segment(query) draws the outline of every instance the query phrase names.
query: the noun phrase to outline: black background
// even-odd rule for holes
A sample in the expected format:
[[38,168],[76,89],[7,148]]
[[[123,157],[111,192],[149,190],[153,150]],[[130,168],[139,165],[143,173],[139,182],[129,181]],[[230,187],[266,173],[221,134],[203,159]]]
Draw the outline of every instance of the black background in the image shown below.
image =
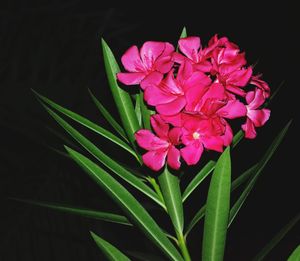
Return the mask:
[[[249,260],[299,211],[298,122],[296,117],[298,90],[296,55],[296,33],[293,29],[293,18],[287,7],[282,6],[264,10],[257,6],[250,10],[246,3],[236,11],[228,11],[217,5],[199,8],[191,6],[186,10],[180,8],[174,9],[148,8],[149,3],[142,3],[143,9],[136,11],[132,9],[105,9],[75,1],[68,1],[63,4],[59,1],[28,1],[22,4],[2,6],[0,10],[0,170],[1,215],[0,230],[0,260],[105,260],[90,238],[89,229],[94,231],[123,250],[138,250],[152,253],[156,252],[140,233],[134,229],[95,221],[26,205],[9,200],[8,197],[27,198],[67,203],[107,211],[120,212],[111,201],[74,163],[50,150],[47,146],[61,149],[66,142],[57,137],[53,132],[64,133],[47,114],[35,99],[30,87],[61,104],[109,128],[92,103],[86,88],[91,89],[95,94],[111,111],[115,113],[104,72],[100,40],[103,35],[118,59],[127,48],[134,44],[140,45],[147,40],[169,41],[175,44],[183,26],[187,27],[188,35],[200,35],[204,45],[214,33],[227,36],[245,50],[250,64],[256,63],[255,73],[262,72],[274,91],[283,80],[285,84],[271,106],[272,111],[271,118],[265,127],[259,130],[257,140],[243,141],[233,153],[233,177],[257,162],[276,135],[290,119],[294,118],[293,124],[282,144],[267,167],[229,230],[225,260]],[[300,241],[298,224],[265,260],[284,260]],[[204,201],[209,180],[186,202],[186,220],[190,219]],[[199,260],[201,248],[202,228],[201,222],[190,235],[189,244],[194,260]],[[106,151],[111,151],[116,159],[124,160],[120,153],[102,139],[81,128],[87,136],[93,138]],[[183,187],[191,178],[193,173],[187,173],[182,180]],[[169,220],[162,218],[162,226],[168,226]],[[137,197],[144,202],[145,198],[136,192]],[[157,217],[161,216],[159,212],[150,210]],[[233,200],[238,196],[236,191]]]

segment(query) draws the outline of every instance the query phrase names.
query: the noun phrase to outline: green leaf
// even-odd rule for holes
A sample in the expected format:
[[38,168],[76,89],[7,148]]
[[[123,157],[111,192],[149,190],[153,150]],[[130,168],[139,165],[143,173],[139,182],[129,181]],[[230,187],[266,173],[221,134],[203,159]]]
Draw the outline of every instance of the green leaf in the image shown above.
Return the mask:
[[182,201],[184,202],[188,197],[201,183],[213,170],[215,166],[216,163],[212,160],[208,162],[200,171],[192,180],[186,188],[182,196]]
[[137,260],[142,261],[165,261],[165,260],[157,256],[147,253],[140,252],[134,251],[127,251],[128,254],[133,257]]
[[173,260],[183,260],[177,250],[172,244],[153,219],[148,213],[141,205],[124,187],[105,171],[99,166],[81,154],[75,151],[70,148],[66,147],[67,150],[70,155],[77,163],[115,202],[123,210],[133,223],[147,235],[149,239],[153,242],[164,252],[166,256]]
[[298,246],[292,253],[289,257],[287,261],[299,261],[300,259],[300,245],[298,245]]
[[249,194],[253,188],[258,178],[262,172],[262,171],[268,162],[271,158],[278,147],[282,141],[291,123],[291,121],[290,120],[287,124],[274,140],[262,158],[259,162],[257,168],[253,171],[255,171],[255,174],[251,179],[246,186],[246,187],[239,198],[235,203],[230,211],[229,226],[233,221]]
[[177,176],[173,175],[169,172],[167,165],[161,175],[159,175],[158,179],[161,190],[168,213],[172,221],[174,227],[177,232],[177,233],[182,234],[184,223],[183,209],[182,202],[180,186],[179,179]]
[[203,239],[202,256],[202,260],[206,261],[210,260],[214,261],[223,260],[228,222],[228,218],[230,207],[230,197],[231,175],[230,147],[227,147],[218,160],[210,183],[207,200],[205,215],[204,230]]
[[34,91],[33,91],[42,102],[47,104],[49,105],[56,110],[89,129],[102,136],[108,139],[124,149],[130,153],[136,158],[138,159],[138,156],[134,150],[127,144],[122,140],[110,132],[96,124],[87,119],[82,116],[67,109],[59,105],[47,98],[41,95]]
[[235,135],[233,138],[232,145],[232,146],[234,149],[243,138],[244,136],[244,132],[241,130],[239,130]]
[[135,106],[135,110],[136,116],[138,120],[138,122],[142,129],[143,124],[142,126],[142,117],[141,108],[141,104],[140,100],[141,98],[139,94],[136,94]]
[[152,111],[148,109],[144,101],[144,96],[142,91],[140,91],[140,99],[139,99],[141,111],[142,119],[144,128],[151,130],[150,119],[150,117],[152,113]]
[[[231,188],[231,192],[232,192],[249,179],[251,175],[253,175],[255,168],[256,170],[257,164],[256,164],[244,172],[232,182]],[[187,227],[185,234],[185,238],[189,233],[200,220],[204,217],[206,205],[203,205],[200,210],[196,213],[194,217],[191,221]]]
[[183,27],[183,29],[181,33],[180,38],[186,38],[187,36],[187,32],[186,27]]
[[33,200],[27,200],[23,199],[11,198],[11,199],[22,202],[34,205],[51,209],[70,214],[98,220],[125,225],[132,226],[132,224],[128,221],[126,217],[119,215],[111,213],[98,211],[99,210],[95,210],[84,208],[75,207],[62,204],[53,203],[37,201]]
[[104,62],[109,84],[113,97],[121,118],[122,123],[124,127],[126,133],[133,147],[135,148],[135,139],[134,134],[140,127],[136,116],[131,98],[129,94],[121,88],[119,87],[117,82],[116,75],[120,71],[119,67],[111,50],[103,38],[102,40],[102,45],[104,60]]
[[97,235],[91,231],[90,233],[97,245],[101,250],[106,257],[107,257],[109,261],[129,261],[131,260],[127,257],[119,250],[114,246]]
[[[255,256],[253,260],[258,261],[264,260],[264,259],[269,253],[284,237],[298,222],[300,219],[300,213],[295,217],[279,231],[265,247]],[[298,255],[300,255],[300,254],[298,251]],[[298,258],[297,260],[299,260]]]
[[131,173],[121,165],[103,152],[91,142],[76,130],[69,124],[53,111],[45,105],[44,106],[45,108],[52,117],[80,144],[90,153],[103,164],[112,171],[131,185],[143,193],[154,201],[160,205],[164,207],[164,205],[158,197],[153,190],[152,190],[138,178]]
[[89,88],[88,90],[90,95],[97,108],[98,108],[100,112],[107,121],[115,130],[125,141],[128,141],[126,134],[124,130],[119,124],[113,117],[100,102],[93,94]]

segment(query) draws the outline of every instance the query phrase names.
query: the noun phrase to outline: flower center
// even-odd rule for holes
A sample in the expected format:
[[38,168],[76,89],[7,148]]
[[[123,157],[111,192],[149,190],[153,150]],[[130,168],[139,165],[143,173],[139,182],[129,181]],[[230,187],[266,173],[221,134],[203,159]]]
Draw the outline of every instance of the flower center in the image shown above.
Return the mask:
[[192,136],[193,136],[194,139],[199,139],[200,138],[200,134],[198,132],[194,132]]

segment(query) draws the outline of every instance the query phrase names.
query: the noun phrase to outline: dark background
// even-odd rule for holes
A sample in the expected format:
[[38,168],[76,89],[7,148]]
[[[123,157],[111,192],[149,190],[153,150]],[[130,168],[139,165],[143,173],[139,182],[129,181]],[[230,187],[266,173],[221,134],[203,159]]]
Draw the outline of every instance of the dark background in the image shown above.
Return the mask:
[[[22,4],[2,5],[0,11],[0,128],[0,206],[0,260],[105,260],[90,238],[89,229],[94,231],[123,250],[138,250],[152,253],[156,252],[142,234],[133,229],[60,213],[11,201],[8,197],[26,198],[66,203],[107,211],[120,212],[110,200],[74,163],[51,150],[49,146],[59,149],[68,142],[59,138],[56,133],[65,134],[47,114],[35,99],[30,87],[63,105],[109,128],[92,103],[86,88],[91,89],[100,100],[113,112],[112,98],[109,93],[103,66],[100,39],[103,35],[118,59],[127,48],[134,44],[140,45],[147,40],[169,41],[175,44],[183,26],[187,26],[189,35],[200,35],[204,45],[215,32],[227,36],[246,51],[249,63],[256,63],[255,72],[263,72],[273,91],[284,81],[284,85],[271,106],[272,112],[271,118],[265,127],[259,130],[257,140],[243,141],[233,153],[233,177],[257,162],[276,135],[290,119],[294,118],[293,124],[282,144],[267,167],[229,230],[225,260],[250,260],[299,210],[298,124],[296,112],[299,85],[297,80],[296,45],[293,17],[287,8],[282,6],[264,10],[257,6],[250,10],[248,6],[241,6],[238,11],[228,11],[216,5],[199,9],[190,5],[188,9],[147,9],[148,3],[142,3],[145,7],[138,11],[131,9],[106,9],[84,4],[80,1],[68,1],[63,4],[59,1],[28,1]],[[300,241],[298,223],[265,260],[285,260]],[[202,187],[185,203],[188,221],[205,200],[209,178]],[[189,245],[195,260],[199,260],[201,248],[202,228],[201,222],[189,236]],[[92,138],[106,151],[112,151],[114,158],[125,161],[122,155],[105,141],[80,128],[87,135]],[[187,173],[182,180],[183,187],[191,178],[193,173]],[[146,199],[136,192],[137,196],[143,203]],[[163,226],[168,226],[168,219],[163,219]],[[151,210],[154,215],[159,216],[159,212]],[[240,194],[236,191],[233,200]]]

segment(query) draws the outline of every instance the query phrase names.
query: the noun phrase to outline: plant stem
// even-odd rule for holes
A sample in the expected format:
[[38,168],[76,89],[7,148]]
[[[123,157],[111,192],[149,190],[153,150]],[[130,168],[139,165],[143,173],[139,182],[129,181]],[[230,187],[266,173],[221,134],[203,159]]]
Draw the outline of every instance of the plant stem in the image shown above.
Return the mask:
[[179,233],[176,231],[178,243],[178,245],[180,249],[182,254],[185,261],[191,261],[191,259],[186,243],[186,241],[182,233]]

